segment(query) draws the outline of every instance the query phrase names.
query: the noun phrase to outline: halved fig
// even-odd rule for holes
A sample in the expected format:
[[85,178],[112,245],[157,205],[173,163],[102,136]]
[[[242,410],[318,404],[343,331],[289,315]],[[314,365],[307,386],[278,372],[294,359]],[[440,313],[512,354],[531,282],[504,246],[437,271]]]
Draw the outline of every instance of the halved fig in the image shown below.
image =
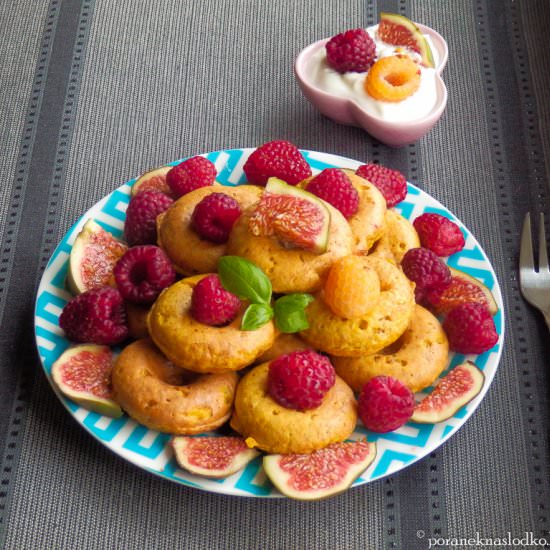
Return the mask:
[[309,454],[296,454],[284,455],[276,454],[263,456],[263,467],[266,474],[275,487],[284,495],[294,499],[303,500],[316,500],[329,497],[344,491],[363,473],[376,457],[376,444],[365,440],[334,443]]
[[449,286],[442,290],[428,291],[424,297],[431,310],[437,315],[445,314],[455,307],[463,303],[470,302],[475,302],[486,306],[491,314],[494,315],[498,312],[498,306],[494,297],[490,290],[481,281],[462,271],[453,268],[449,268],[451,273],[451,282]]
[[196,437],[184,436],[174,436],[171,441],[177,463],[182,468],[196,475],[212,478],[225,478],[239,471],[260,454],[257,450],[249,448],[242,437],[234,436],[200,436]]
[[90,344],[82,344],[67,349],[52,366],[51,375],[54,382],[61,392],[82,407],[104,415],[117,418],[123,414],[119,405],[112,399],[111,376],[114,360],[113,352],[109,346]]
[[295,186],[289,185],[276,177],[269,177],[264,192],[249,221],[249,228],[252,234],[258,236],[275,236],[283,243],[315,252],[320,254],[326,251],[328,243],[331,215],[326,203],[311,193]]
[[468,403],[479,394],[483,386],[485,378],[483,372],[473,363],[469,361],[456,366],[438,382],[432,392],[416,405],[410,421],[418,423],[434,423],[441,422],[450,418],[462,407]]
[[127,245],[116,238],[92,219],[89,219],[75,239],[70,255],[67,282],[72,293],[77,294],[103,286],[115,286],[113,271],[114,266],[120,258],[128,249]]
[[166,181],[166,174],[171,170],[172,166],[161,166],[163,167],[156,168],[145,173],[138,178],[132,186],[131,191],[131,196],[133,197],[142,192],[152,190],[162,192],[175,199],[175,196]]

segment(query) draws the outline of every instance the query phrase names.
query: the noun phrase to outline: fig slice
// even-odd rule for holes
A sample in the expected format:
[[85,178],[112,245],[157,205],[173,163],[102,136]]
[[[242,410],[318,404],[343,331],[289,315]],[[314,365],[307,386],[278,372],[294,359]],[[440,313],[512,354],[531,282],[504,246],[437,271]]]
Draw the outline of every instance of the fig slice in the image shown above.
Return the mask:
[[328,245],[331,215],[326,203],[311,193],[298,187],[290,185],[275,177],[269,177],[264,192],[249,220],[249,229],[254,236],[276,236],[283,244],[304,249],[320,254],[326,251]]
[[119,405],[112,399],[111,374],[114,362],[113,352],[109,346],[92,344],[82,344],[66,349],[52,366],[51,375],[54,382],[61,392],[76,403],[85,408],[103,415],[118,418],[123,414]]
[[133,197],[142,192],[151,190],[165,193],[171,197],[176,198],[166,181],[166,175],[172,168],[172,166],[162,166],[146,172],[137,179],[132,186],[131,191],[131,196]]
[[309,454],[291,454],[287,455],[275,454],[263,456],[263,467],[266,474],[275,487],[284,495],[291,498],[301,500],[316,500],[326,498],[342,492],[349,488],[357,477],[361,475],[373,461],[376,455],[376,444],[365,440],[334,443]]
[[69,288],[73,294],[80,294],[86,291],[103,286],[115,286],[113,271],[114,266],[120,258],[128,249],[127,245],[116,238],[92,219],[88,219],[77,236],[72,247],[69,260],[69,268],[67,280]]
[[177,463],[182,468],[196,475],[212,478],[225,478],[239,471],[260,454],[257,450],[249,448],[242,437],[234,436],[200,436],[196,437],[186,436],[174,436],[171,441]]
[[433,290],[426,293],[426,301],[433,313],[437,315],[442,315],[447,313],[455,307],[463,303],[470,302],[475,302],[486,306],[493,317],[498,311],[498,305],[491,291],[480,281],[467,273],[453,268],[449,268],[451,273],[451,282],[449,286],[442,290]]
[[484,384],[485,377],[481,370],[470,360],[454,367],[448,374],[441,378],[432,392],[416,405],[410,421],[418,423],[437,423],[451,418],[462,407],[468,403],[479,394]]
[[419,54],[422,59],[422,64],[427,67],[434,68],[435,66],[433,55],[430,46],[422,33],[415,23],[406,17],[398,14],[388,13],[381,13],[378,31],[378,35],[381,40],[392,45],[407,47]]

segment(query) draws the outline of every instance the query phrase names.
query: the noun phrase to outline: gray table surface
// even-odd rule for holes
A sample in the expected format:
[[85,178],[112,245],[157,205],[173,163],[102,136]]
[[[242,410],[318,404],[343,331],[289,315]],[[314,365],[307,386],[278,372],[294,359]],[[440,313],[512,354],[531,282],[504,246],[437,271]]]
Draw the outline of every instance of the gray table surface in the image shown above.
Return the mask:
[[[539,314],[520,298],[517,275],[519,233],[524,213],[544,211],[550,223],[550,100],[550,70],[547,50],[550,4],[543,0],[346,0],[258,0],[161,0],[141,3],[110,0],[23,0],[0,3],[0,242],[0,544],[7,549],[200,548],[287,549],[426,549],[432,547],[468,548],[467,538],[532,537],[514,547],[535,548],[536,537],[550,539],[549,368],[550,338]],[[122,183],[155,166],[193,154],[233,147],[252,147],[276,137],[287,139],[306,149],[329,152],[364,161],[375,160],[400,170],[413,182],[442,202],[470,228],[492,261],[504,294],[507,335],[500,366],[486,398],[461,430],[429,456],[397,474],[354,489],[332,499],[313,503],[231,497],[188,488],[157,478],[114,455],[89,436],[64,410],[45,379],[33,342],[33,308],[37,285],[50,254],[72,223],[94,203]],[[311,42],[346,29],[375,23],[381,11],[401,13],[438,30],[448,40],[450,53],[444,76],[449,92],[449,105],[440,123],[422,140],[400,149],[389,149],[358,129],[337,125],[318,114],[300,94],[291,69],[296,52]]]

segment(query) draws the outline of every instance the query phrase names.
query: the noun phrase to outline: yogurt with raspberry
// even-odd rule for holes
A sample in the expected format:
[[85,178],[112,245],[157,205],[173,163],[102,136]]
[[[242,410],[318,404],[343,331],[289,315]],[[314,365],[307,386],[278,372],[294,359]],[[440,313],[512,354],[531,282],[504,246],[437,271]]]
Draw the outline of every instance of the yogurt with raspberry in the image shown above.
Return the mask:
[[[325,47],[318,49],[311,58],[310,75],[312,83],[320,89],[331,94],[355,100],[368,114],[389,122],[405,122],[412,121],[425,117],[435,108],[438,99],[436,84],[436,69],[419,65],[421,72],[420,86],[416,92],[402,101],[394,103],[377,100],[372,97],[365,91],[364,84],[368,72],[354,72],[340,73],[330,67],[327,61]],[[375,43],[376,49],[376,59],[407,52],[415,61],[420,61],[420,55],[402,46],[396,46],[385,43],[379,39],[377,34],[378,24],[366,29]],[[438,67],[437,51],[429,35],[424,35],[432,51],[435,66]]]

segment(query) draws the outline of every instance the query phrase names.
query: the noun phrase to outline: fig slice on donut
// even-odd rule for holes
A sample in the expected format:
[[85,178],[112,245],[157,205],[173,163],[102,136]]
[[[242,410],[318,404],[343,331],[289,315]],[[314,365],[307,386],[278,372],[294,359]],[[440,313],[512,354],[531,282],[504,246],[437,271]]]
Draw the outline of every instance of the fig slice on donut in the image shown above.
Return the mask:
[[309,454],[274,454],[263,456],[263,467],[266,474],[275,487],[284,495],[291,498],[301,500],[317,500],[329,497],[347,490],[355,480],[363,473],[376,457],[376,447],[375,443],[364,440],[334,443]]
[[111,375],[113,364],[113,353],[110,347],[102,345],[90,344],[75,345],[62,353],[52,366],[51,375],[54,382],[62,393],[81,406],[92,411],[108,416],[117,418],[123,415],[121,408],[112,398]]
[[239,471],[260,454],[257,450],[249,448],[242,437],[234,436],[174,436],[171,441],[177,463],[182,468],[196,475],[212,478],[225,478]]
[[416,405],[410,421],[418,423],[434,423],[441,422],[450,418],[462,407],[468,403],[479,394],[483,386],[485,377],[481,370],[472,362],[468,361],[455,367],[439,381],[431,393]]

